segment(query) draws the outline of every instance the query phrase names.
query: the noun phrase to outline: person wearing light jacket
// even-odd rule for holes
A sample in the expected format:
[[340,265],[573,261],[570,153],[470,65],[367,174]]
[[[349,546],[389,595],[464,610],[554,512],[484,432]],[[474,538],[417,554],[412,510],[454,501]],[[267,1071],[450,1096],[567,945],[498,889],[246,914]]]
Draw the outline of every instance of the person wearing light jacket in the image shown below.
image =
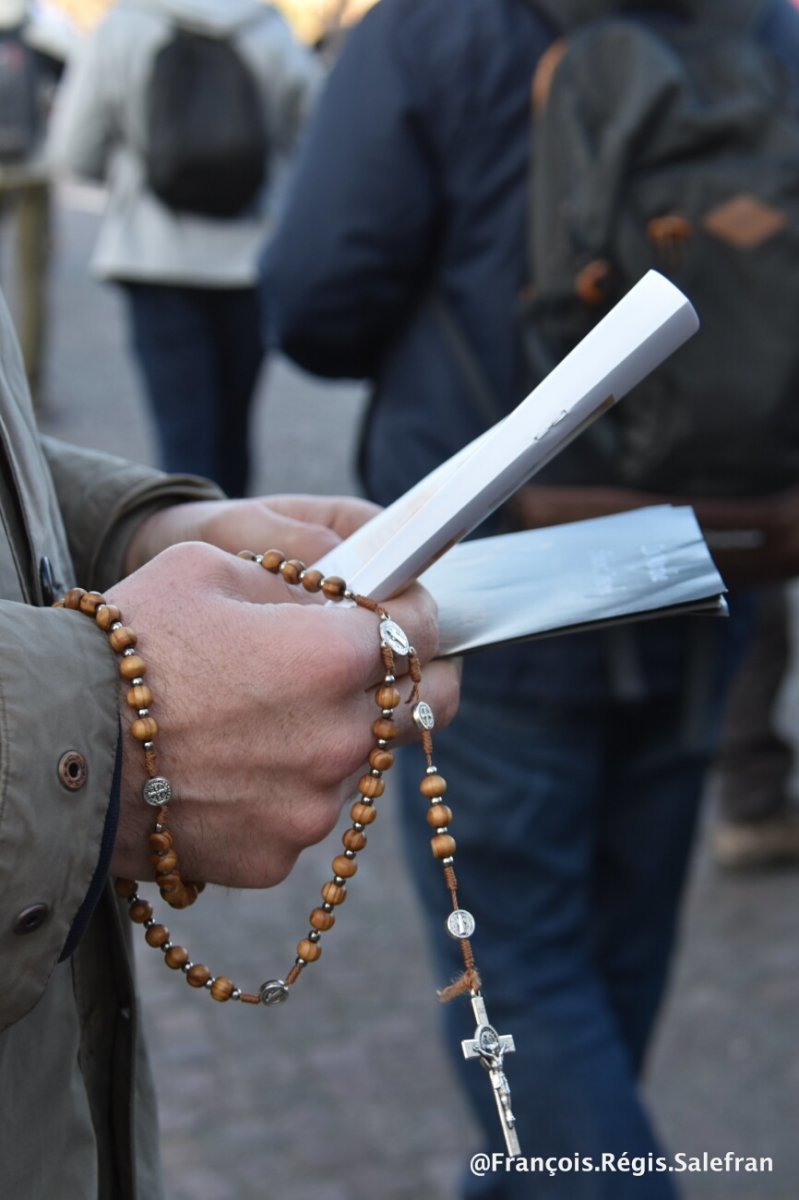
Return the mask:
[[[57,99],[48,151],[55,167],[108,184],[108,200],[92,262],[95,275],[121,285],[128,307],[132,344],[155,422],[164,470],[195,472],[212,478],[230,495],[244,495],[247,486],[249,413],[264,355],[256,290],[257,256],[269,234],[291,154],[316,92],[320,69],[312,54],[297,42],[281,15],[258,0],[122,0],[106,14],[70,65]],[[147,87],[155,55],[169,40],[176,24],[196,32],[230,37],[254,76],[263,105],[271,149],[266,182],[256,201],[234,218],[213,218],[172,210],[147,187],[145,157]]]

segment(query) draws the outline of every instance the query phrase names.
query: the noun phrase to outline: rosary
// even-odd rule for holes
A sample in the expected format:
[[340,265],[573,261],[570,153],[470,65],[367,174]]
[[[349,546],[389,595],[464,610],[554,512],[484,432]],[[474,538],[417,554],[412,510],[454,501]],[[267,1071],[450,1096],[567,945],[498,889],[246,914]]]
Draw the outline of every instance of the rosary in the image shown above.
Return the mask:
[[[154,920],[152,906],[140,896],[137,881],[117,879],[115,891],[127,901],[130,920],[143,926],[146,944],[161,951],[168,967],[182,971],[191,987],[208,990],[213,999],[271,1007],[285,1001],[304,968],[321,957],[321,936],[335,925],[335,910],[347,897],[347,883],[357,872],[357,856],[367,845],[365,830],[376,818],[375,802],[385,791],[383,776],[395,760],[389,745],[397,732],[393,722],[394,709],[402,702],[395,675],[395,658],[406,658],[412,687],[409,699],[427,765],[419,790],[429,803],[425,819],[433,832],[430,849],[441,864],[452,907],[445,924],[450,935],[459,942],[464,965],[461,976],[438,994],[444,1003],[462,994],[469,994],[476,1023],[474,1036],[461,1042],[465,1059],[478,1059],[488,1074],[508,1154],[512,1157],[520,1154],[509,1085],[503,1068],[505,1055],[515,1049],[512,1035],[499,1035],[489,1021],[470,941],[476,927],[472,914],[460,907],[453,863],[457,844],[449,832],[453,812],[443,799],[448,786],[433,764],[432,731],[436,722],[431,708],[420,696],[422,677],[418,656],[404,631],[375,600],[351,592],[342,578],[324,575],[272,549],[260,554],[242,550],[239,555],[293,585],[332,601],[347,600],[374,613],[379,621],[379,645],[384,674],[373,695],[380,714],[371,726],[376,742],[368,757],[369,771],[358,780],[359,795],[350,809],[351,823],[342,836],[344,850],[331,861],[333,876],[321,889],[322,904],[311,911],[309,932],[297,945],[297,955],[285,978],[269,979],[254,993],[244,992],[225,976],[214,976],[205,965],[193,962],[186,948],[172,942],[168,928]],[[157,773],[154,741],[159,728],[149,709],[155,697],[145,681],[146,664],[136,649],[138,635],[124,624],[120,610],[97,592],[72,587],[58,604],[92,617],[119,656],[119,672],[127,684],[126,702],[136,713],[129,732],[142,745],[147,777],[142,799],[155,810],[153,831],[149,836],[150,855],[161,896],[172,908],[181,909],[193,904],[205,884],[183,880],[168,822],[172,788],[168,780]]]

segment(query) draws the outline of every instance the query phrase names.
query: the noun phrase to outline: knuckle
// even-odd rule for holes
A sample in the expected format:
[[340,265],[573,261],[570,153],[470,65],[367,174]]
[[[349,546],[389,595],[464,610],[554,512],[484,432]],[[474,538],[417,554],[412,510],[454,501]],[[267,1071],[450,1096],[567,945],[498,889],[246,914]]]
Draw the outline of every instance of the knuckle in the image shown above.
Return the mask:
[[325,839],[335,827],[340,813],[341,799],[337,788],[318,789],[318,790],[304,799],[303,804],[292,810],[292,815],[286,826],[286,833],[289,844],[295,849],[294,859],[301,850],[317,844]]
[[[330,695],[349,695],[353,692],[364,689],[380,665],[377,635],[363,637],[362,614],[347,613],[340,614],[347,618],[357,615],[358,621],[341,622],[341,627],[328,629],[325,639],[325,654],[318,667],[320,682]],[[339,616],[335,611],[332,616]]]
[[[421,661],[426,662],[433,658],[437,652],[439,639],[438,632],[437,607],[432,595],[420,585],[416,585],[401,597],[401,604],[395,604],[396,619],[409,637],[417,652]],[[390,613],[393,605],[390,601],[387,607]]]
[[457,665],[450,661],[439,660],[430,665],[426,673],[429,686],[430,703],[434,710],[437,725],[443,727],[449,725],[457,715],[460,699],[460,674]]
[[[335,743],[331,746],[326,766],[330,783],[334,786],[339,786],[349,777],[359,770],[367,757],[373,741],[369,721],[361,719],[357,722],[341,722]],[[379,715],[375,709],[375,716]]]
[[199,577],[206,578],[220,571],[229,560],[229,556],[219,549],[204,542],[183,542],[167,547],[159,556],[161,563],[182,577]]

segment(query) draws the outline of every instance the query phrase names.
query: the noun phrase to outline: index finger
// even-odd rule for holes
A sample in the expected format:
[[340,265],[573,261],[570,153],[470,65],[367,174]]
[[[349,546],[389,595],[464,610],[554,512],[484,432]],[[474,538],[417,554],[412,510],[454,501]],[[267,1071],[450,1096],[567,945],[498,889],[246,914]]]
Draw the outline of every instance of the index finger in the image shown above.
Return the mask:
[[439,644],[437,606],[431,593],[422,585],[415,583],[397,596],[379,606],[402,630],[417,653],[423,664],[436,656]]
[[319,496],[300,494],[268,496],[265,501],[271,509],[287,518],[301,522],[324,526],[343,540],[377,514],[381,510],[374,503],[360,498],[336,496]]

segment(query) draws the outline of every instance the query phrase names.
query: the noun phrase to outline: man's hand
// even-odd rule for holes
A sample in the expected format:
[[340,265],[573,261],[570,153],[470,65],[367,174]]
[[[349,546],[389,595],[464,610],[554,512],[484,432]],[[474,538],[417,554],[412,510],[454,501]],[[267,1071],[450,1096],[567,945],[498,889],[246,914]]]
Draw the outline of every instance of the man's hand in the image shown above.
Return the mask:
[[[187,543],[170,548],[107,593],[137,633],[154,699],[151,710],[160,727],[156,742],[159,771],[170,779],[175,797],[169,810],[184,878],[237,886],[270,886],[286,876],[301,849],[322,839],[333,827],[375,740],[370,726],[379,715],[372,691],[383,675],[376,616],[359,608],[320,604],[253,563],[203,544]],[[422,695],[432,706],[440,725],[451,720],[457,705],[457,671],[453,663],[429,662],[438,647],[435,605],[425,590],[416,586],[388,604],[388,610],[409,635],[425,665]],[[153,814],[140,797],[145,777],[142,752],[123,729],[123,788],[120,827],[111,868],[116,875],[152,878],[146,842]],[[401,741],[411,736],[411,706],[402,703],[394,712]],[[235,540],[259,544],[251,529]],[[407,675],[398,684],[404,695],[411,691]],[[293,556],[297,544],[276,537]],[[124,724],[134,713],[123,703]],[[399,660],[397,674],[406,670],[406,660]]]
[[186,541],[206,542],[234,553],[245,548],[261,551],[273,547],[278,547],[310,564],[323,556],[373,516],[379,509],[368,501],[347,497],[322,497],[302,495],[289,495],[255,499],[195,502],[177,505],[159,510],[141,525],[132,539],[126,556],[125,575],[131,574],[167,547]]

